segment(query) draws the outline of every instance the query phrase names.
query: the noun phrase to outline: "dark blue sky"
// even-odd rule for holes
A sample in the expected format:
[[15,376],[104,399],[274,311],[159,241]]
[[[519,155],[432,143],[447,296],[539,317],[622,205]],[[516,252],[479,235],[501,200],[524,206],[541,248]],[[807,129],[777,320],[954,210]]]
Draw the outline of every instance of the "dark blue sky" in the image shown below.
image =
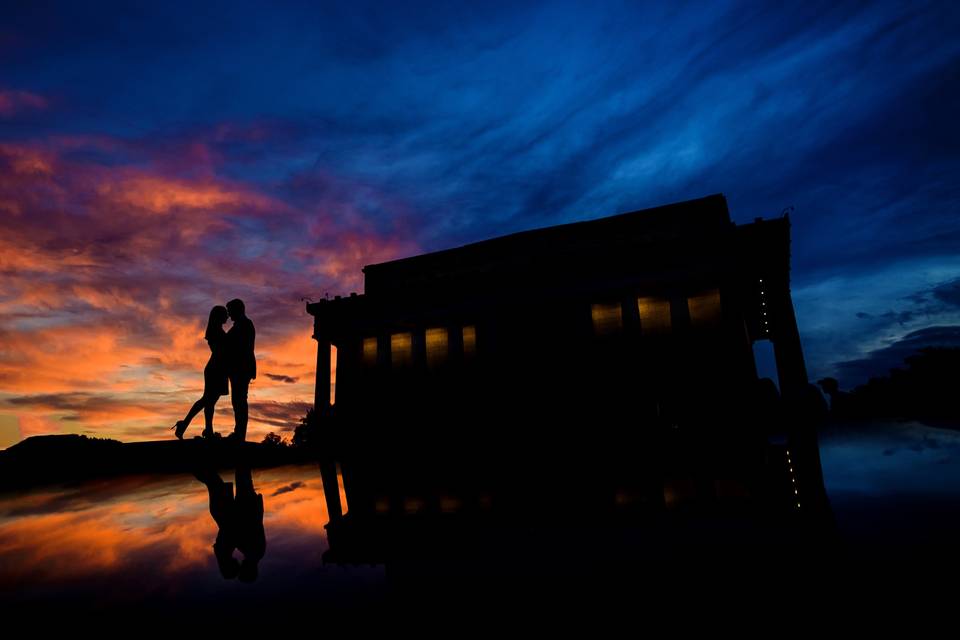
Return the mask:
[[[960,344],[960,153],[960,9],[956,3],[664,3],[658,7],[637,3],[310,3],[305,4],[171,3],[7,3],[0,27],[0,230],[23,256],[5,266],[0,325],[7,339],[78,324],[89,329],[127,317],[127,333],[111,337],[121,347],[132,333],[173,349],[174,332],[135,326],[140,309],[124,297],[163,295],[171,317],[202,317],[209,291],[225,291],[245,273],[244,297],[259,301],[267,339],[280,342],[304,328],[300,298],[360,289],[359,265],[545,225],[595,217],[723,192],[738,223],[794,207],[793,290],[811,376],[836,375],[849,385],[886,370],[911,344]],[[160,377],[195,365],[140,357],[143,373]],[[84,266],[68,275],[29,266],[72,256]],[[44,366],[42,357],[23,352],[4,366]],[[8,389],[22,393],[46,390],[22,385],[0,370]],[[276,376],[296,374],[294,362],[277,357]],[[76,291],[114,292],[109,305]],[[68,317],[51,301],[73,295]],[[69,377],[47,385],[66,393]]]

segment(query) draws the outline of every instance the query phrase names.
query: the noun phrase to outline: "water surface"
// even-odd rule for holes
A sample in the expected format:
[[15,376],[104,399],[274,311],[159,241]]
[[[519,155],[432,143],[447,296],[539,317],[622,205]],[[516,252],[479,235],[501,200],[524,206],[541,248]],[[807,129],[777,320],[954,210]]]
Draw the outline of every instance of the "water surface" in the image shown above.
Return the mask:
[[[161,607],[171,601],[202,606],[215,602],[293,603],[314,598],[330,603],[345,600],[377,599],[383,594],[384,568],[324,566],[321,557],[328,547],[324,526],[328,520],[319,472],[315,464],[252,471],[255,491],[263,496],[266,548],[253,583],[223,577],[213,549],[219,528],[211,514],[207,487],[192,475],[136,476],[41,488],[23,494],[0,496],[0,596],[6,604],[50,602],[98,607],[146,603]],[[232,470],[219,472],[224,482],[234,482]],[[233,555],[240,561],[244,555],[237,550]]]
[[[0,495],[0,599],[6,607],[65,605],[97,609],[129,605],[204,609],[221,606],[268,605],[307,607],[378,604],[384,600],[387,589],[385,568],[323,565],[322,557],[328,546],[324,525],[328,519],[319,471],[313,464],[252,471],[255,491],[263,496],[266,549],[252,583],[224,576],[212,549],[219,529],[211,514],[207,487],[192,475],[136,476],[43,488],[23,493]],[[923,559],[946,558],[957,566],[956,540],[960,537],[960,432],[910,422],[865,426],[834,426],[821,433],[821,451],[826,485],[841,533],[853,548],[868,548],[880,558],[888,550],[938,547],[940,555],[926,553]],[[232,469],[219,473],[225,482],[235,482]],[[556,530],[556,537],[569,539],[571,527]]]

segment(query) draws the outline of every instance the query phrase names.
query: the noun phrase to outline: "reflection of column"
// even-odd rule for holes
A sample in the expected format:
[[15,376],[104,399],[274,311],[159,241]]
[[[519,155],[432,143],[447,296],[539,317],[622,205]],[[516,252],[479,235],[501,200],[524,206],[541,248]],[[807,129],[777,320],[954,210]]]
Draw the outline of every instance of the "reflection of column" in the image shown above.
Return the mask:
[[334,521],[342,517],[342,507],[340,498],[339,485],[337,474],[336,462],[331,459],[326,457],[322,457],[320,464],[321,477],[325,499],[330,520]]

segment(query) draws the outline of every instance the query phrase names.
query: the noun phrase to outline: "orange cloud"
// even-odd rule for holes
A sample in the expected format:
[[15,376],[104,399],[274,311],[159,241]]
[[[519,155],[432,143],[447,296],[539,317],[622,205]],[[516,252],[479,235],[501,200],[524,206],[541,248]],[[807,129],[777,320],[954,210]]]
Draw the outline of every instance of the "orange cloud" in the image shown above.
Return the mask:
[[12,169],[14,174],[27,175],[42,175],[47,176],[53,174],[53,168],[52,159],[49,155],[28,147],[21,147],[4,145],[2,150],[7,154]]
[[156,352],[151,349],[124,344],[124,331],[116,327],[79,325],[81,326],[60,326],[33,330],[8,332],[4,338],[4,351],[0,363],[0,380],[6,392],[60,392],[109,387],[126,366]]
[[154,213],[166,213],[176,209],[212,209],[220,207],[243,205],[268,206],[269,202],[267,198],[221,184],[208,182],[193,183],[150,175],[135,175],[124,179],[102,183],[97,188],[98,194],[120,206],[134,207]]

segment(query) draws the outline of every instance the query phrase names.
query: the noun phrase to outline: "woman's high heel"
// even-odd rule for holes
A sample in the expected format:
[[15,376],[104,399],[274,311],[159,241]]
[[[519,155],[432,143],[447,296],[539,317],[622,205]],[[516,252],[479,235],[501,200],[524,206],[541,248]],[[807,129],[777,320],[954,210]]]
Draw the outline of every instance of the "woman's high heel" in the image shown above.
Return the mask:
[[180,420],[171,428],[175,430],[175,435],[179,440],[183,440],[183,435],[188,425],[182,420]]

